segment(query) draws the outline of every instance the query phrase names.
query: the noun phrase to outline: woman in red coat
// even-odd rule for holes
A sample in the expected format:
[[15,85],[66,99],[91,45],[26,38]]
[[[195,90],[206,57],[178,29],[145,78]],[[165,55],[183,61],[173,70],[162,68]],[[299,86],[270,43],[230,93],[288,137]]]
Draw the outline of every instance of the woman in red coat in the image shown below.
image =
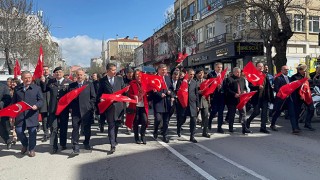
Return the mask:
[[[140,143],[146,144],[145,134],[147,126],[148,118],[147,120],[148,114],[148,104],[147,95],[145,91],[143,90],[141,82],[141,72],[140,70],[136,70],[134,71],[133,80],[129,83],[130,87],[128,93],[128,97],[132,98],[137,100],[137,103],[130,103],[129,106],[126,111],[127,112],[126,117],[126,126],[130,128],[134,127],[133,128],[135,140],[137,144],[142,144]],[[141,139],[139,139],[139,124],[141,124],[140,135],[141,135]]]

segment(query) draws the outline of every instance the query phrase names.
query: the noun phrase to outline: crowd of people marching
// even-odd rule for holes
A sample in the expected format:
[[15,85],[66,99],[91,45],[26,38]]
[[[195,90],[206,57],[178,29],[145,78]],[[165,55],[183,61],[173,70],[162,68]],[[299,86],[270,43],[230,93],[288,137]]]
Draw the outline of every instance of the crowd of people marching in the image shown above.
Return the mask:
[[[153,136],[156,140],[160,134],[164,142],[169,143],[168,131],[169,121],[174,114],[176,114],[176,133],[180,138],[183,125],[190,116],[190,141],[196,144],[195,133],[197,124],[201,125],[203,137],[211,138],[213,117],[217,117],[217,133],[224,133],[223,124],[228,124],[228,131],[233,134],[234,130],[235,114],[238,109],[239,121],[242,125],[241,134],[252,133],[250,126],[253,120],[259,115],[261,116],[260,132],[270,134],[266,124],[270,121],[270,130],[277,131],[276,122],[281,113],[285,111],[290,120],[293,134],[300,134],[299,122],[304,122],[304,128],[312,131],[316,130],[310,125],[315,110],[312,102],[305,101],[300,92],[301,86],[283,98],[279,98],[276,94],[281,91],[281,87],[306,77],[307,66],[301,63],[297,68],[297,73],[288,78],[289,66],[283,66],[280,73],[275,77],[268,73],[268,66],[261,63],[255,64],[257,71],[265,75],[260,84],[251,83],[240,68],[234,67],[228,75],[224,77],[222,63],[216,62],[213,71],[208,72],[203,69],[192,69],[174,68],[169,73],[166,64],[160,64],[157,70],[156,76],[161,78],[146,81],[144,73],[139,70],[128,69],[123,77],[118,73],[115,64],[107,64],[105,73],[101,75],[93,73],[89,79],[82,69],[77,70],[74,79],[65,76],[61,67],[54,68],[52,76],[48,67],[43,66],[43,76],[33,81],[31,72],[26,71],[21,74],[21,83],[19,79],[8,79],[7,86],[0,84],[0,109],[19,102],[23,101],[30,105],[30,109],[18,114],[15,118],[1,117],[0,133],[9,150],[18,140],[22,143],[21,154],[27,153],[31,157],[35,156],[36,139],[37,133],[40,129],[39,119],[41,119],[43,134],[42,142],[50,141],[52,155],[59,152],[59,144],[61,150],[67,149],[67,136],[69,117],[70,115],[72,120],[72,147],[74,155],[80,153],[79,139],[80,133],[84,135],[83,145],[85,149],[90,150],[91,125],[98,119],[100,132],[104,132],[104,126],[108,125],[108,136],[111,147],[110,153],[114,153],[118,144],[117,137],[119,127],[125,124],[129,133],[133,129],[135,144],[147,144],[145,134],[149,123],[148,114],[152,109],[154,117]],[[81,92],[58,115],[56,114],[59,100],[69,92],[73,92],[85,85]],[[320,86],[320,67],[314,72],[308,80],[311,86]],[[256,91],[244,108],[237,107],[240,102],[240,96],[251,91]],[[104,97],[104,94],[112,94],[120,96],[126,96],[132,101],[111,101]],[[210,83],[218,83],[213,91],[208,93],[209,82],[211,78],[221,79],[221,82],[215,81]],[[109,104],[101,113],[100,104]],[[152,83],[157,79],[160,83],[158,89]],[[226,105],[227,109],[226,117],[222,116]],[[246,113],[253,109],[251,115],[247,118]],[[17,105],[17,112],[21,110],[21,105]],[[27,137],[24,130],[29,132]],[[10,134],[12,128],[14,133]]]

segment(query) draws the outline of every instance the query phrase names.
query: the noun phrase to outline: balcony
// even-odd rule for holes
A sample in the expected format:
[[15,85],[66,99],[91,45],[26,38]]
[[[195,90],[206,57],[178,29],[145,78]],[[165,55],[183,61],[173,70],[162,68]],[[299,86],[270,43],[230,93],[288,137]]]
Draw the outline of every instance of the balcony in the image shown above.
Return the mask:
[[226,33],[219,35],[209,39],[205,40],[204,44],[204,48],[208,48],[216,46],[220,44],[226,43],[227,41],[227,33]]

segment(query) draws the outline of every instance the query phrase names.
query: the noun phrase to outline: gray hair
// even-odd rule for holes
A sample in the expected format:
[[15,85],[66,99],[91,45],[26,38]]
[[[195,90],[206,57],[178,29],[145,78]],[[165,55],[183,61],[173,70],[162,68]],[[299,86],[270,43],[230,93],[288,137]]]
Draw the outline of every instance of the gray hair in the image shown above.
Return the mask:
[[29,71],[24,71],[21,73],[21,77],[25,76],[27,74],[31,74],[31,72]]
[[214,67],[218,66],[219,65],[224,65],[220,62],[216,62],[214,65]]
[[235,72],[239,70],[240,71],[242,70],[238,67],[234,67],[233,70],[233,72]]

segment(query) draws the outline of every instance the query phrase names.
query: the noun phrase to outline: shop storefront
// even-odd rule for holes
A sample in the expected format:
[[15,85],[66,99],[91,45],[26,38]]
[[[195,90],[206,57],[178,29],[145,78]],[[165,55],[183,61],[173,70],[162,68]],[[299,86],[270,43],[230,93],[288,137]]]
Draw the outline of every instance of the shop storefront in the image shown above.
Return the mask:
[[264,56],[264,48],[262,42],[233,42],[228,44],[217,47],[208,51],[189,56],[187,60],[184,61],[184,67],[200,68],[204,68],[207,70],[212,70],[215,62],[219,62],[223,63],[224,68],[228,67],[229,70],[236,66],[241,68],[249,62],[247,61],[251,61],[253,57],[260,56]]

